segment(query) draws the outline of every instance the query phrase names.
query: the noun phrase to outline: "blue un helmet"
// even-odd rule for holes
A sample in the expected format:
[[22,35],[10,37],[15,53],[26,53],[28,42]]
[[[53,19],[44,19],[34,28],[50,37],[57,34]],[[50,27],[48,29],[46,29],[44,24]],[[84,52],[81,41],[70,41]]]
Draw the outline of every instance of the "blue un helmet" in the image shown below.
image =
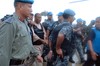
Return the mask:
[[79,17],[76,21],[76,22],[80,23],[78,22],[82,22],[84,21],[80,18]]
[[75,12],[74,11],[70,9],[66,9],[65,11],[64,9],[64,14],[67,14],[71,16],[75,16]]
[[63,14],[63,12],[60,12],[56,15],[58,16],[62,16]]
[[27,3],[33,4],[34,2],[34,0],[15,0],[14,3],[14,4],[18,2]]
[[52,12],[48,12],[47,15],[48,16],[52,16],[54,14]]

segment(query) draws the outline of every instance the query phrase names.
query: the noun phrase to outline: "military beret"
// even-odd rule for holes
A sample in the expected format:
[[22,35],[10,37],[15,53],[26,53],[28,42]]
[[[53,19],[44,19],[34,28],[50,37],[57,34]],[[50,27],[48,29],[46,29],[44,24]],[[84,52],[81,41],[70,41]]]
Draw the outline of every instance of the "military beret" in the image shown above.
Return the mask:
[[75,21],[79,22],[83,22],[84,21],[80,18],[79,18]]
[[63,15],[63,12],[60,12],[56,15],[61,16]]
[[75,14],[75,12],[74,11],[70,9],[66,9],[65,11],[64,9],[64,14],[68,14],[72,16],[76,15]]
[[14,3],[18,2],[27,3],[33,4],[34,2],[34,0],[15,0]]
[[53,15],[52,12],[48,12],[47,15],[48,16],[52,16]]

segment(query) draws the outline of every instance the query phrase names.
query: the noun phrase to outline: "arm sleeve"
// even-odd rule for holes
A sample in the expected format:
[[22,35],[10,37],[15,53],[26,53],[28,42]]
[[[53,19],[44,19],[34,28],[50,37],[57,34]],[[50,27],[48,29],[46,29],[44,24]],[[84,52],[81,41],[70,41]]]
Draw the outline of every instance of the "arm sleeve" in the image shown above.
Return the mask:
[[12,24],[8,23],[7,23],[3,22],[5,23],[0,24],[0,66],[9,66],[9,62],[11,57],[12,48],[12,44],[14,39],[14,30],[15,30]]
[[66,28],[63,27],[59,32],[59,34],[63,34],[66,35]]
[[59,34],[63,34],[66,39],[69,40],[70,40],[71,31],[69,30],[71,30],[70,27],[63,27],[59,32]]
[[89,32],[88,40],[94,41],[92,40],[95,38],[95,34],[93,30],[91,30],[90,34]]

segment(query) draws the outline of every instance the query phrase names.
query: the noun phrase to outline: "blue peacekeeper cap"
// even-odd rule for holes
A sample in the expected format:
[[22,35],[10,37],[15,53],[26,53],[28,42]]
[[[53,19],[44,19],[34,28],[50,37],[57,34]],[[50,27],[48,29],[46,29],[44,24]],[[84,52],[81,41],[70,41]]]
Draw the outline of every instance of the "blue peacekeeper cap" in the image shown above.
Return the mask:
[[56,15],[61,16],[63,15],[63,12],[60,12]]
[[52,12],[48,12],[47,15],[48,16],[52,16],[53,15]]
[[84,21],[80,18],[79,18],[75,21],[79,22],[83,22]]
[[34,2],[34,0],[15,0],[15,4],[17,2],[28,3],[33,4]]
[[66,9],[65,11],[64,9],[64,14],[68,14],[72,16],[76,15],[75,14],[75,12],[74,11],[70,9]]

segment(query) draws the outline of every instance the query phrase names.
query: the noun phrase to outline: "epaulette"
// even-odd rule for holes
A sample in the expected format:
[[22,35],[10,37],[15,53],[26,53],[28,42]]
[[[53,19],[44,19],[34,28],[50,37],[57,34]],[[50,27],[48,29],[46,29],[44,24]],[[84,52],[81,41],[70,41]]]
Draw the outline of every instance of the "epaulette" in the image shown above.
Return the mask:
[[13,21],[13,17],[9,17],[9,18],[3,21],[3,22],[8,23],[12,23]]

